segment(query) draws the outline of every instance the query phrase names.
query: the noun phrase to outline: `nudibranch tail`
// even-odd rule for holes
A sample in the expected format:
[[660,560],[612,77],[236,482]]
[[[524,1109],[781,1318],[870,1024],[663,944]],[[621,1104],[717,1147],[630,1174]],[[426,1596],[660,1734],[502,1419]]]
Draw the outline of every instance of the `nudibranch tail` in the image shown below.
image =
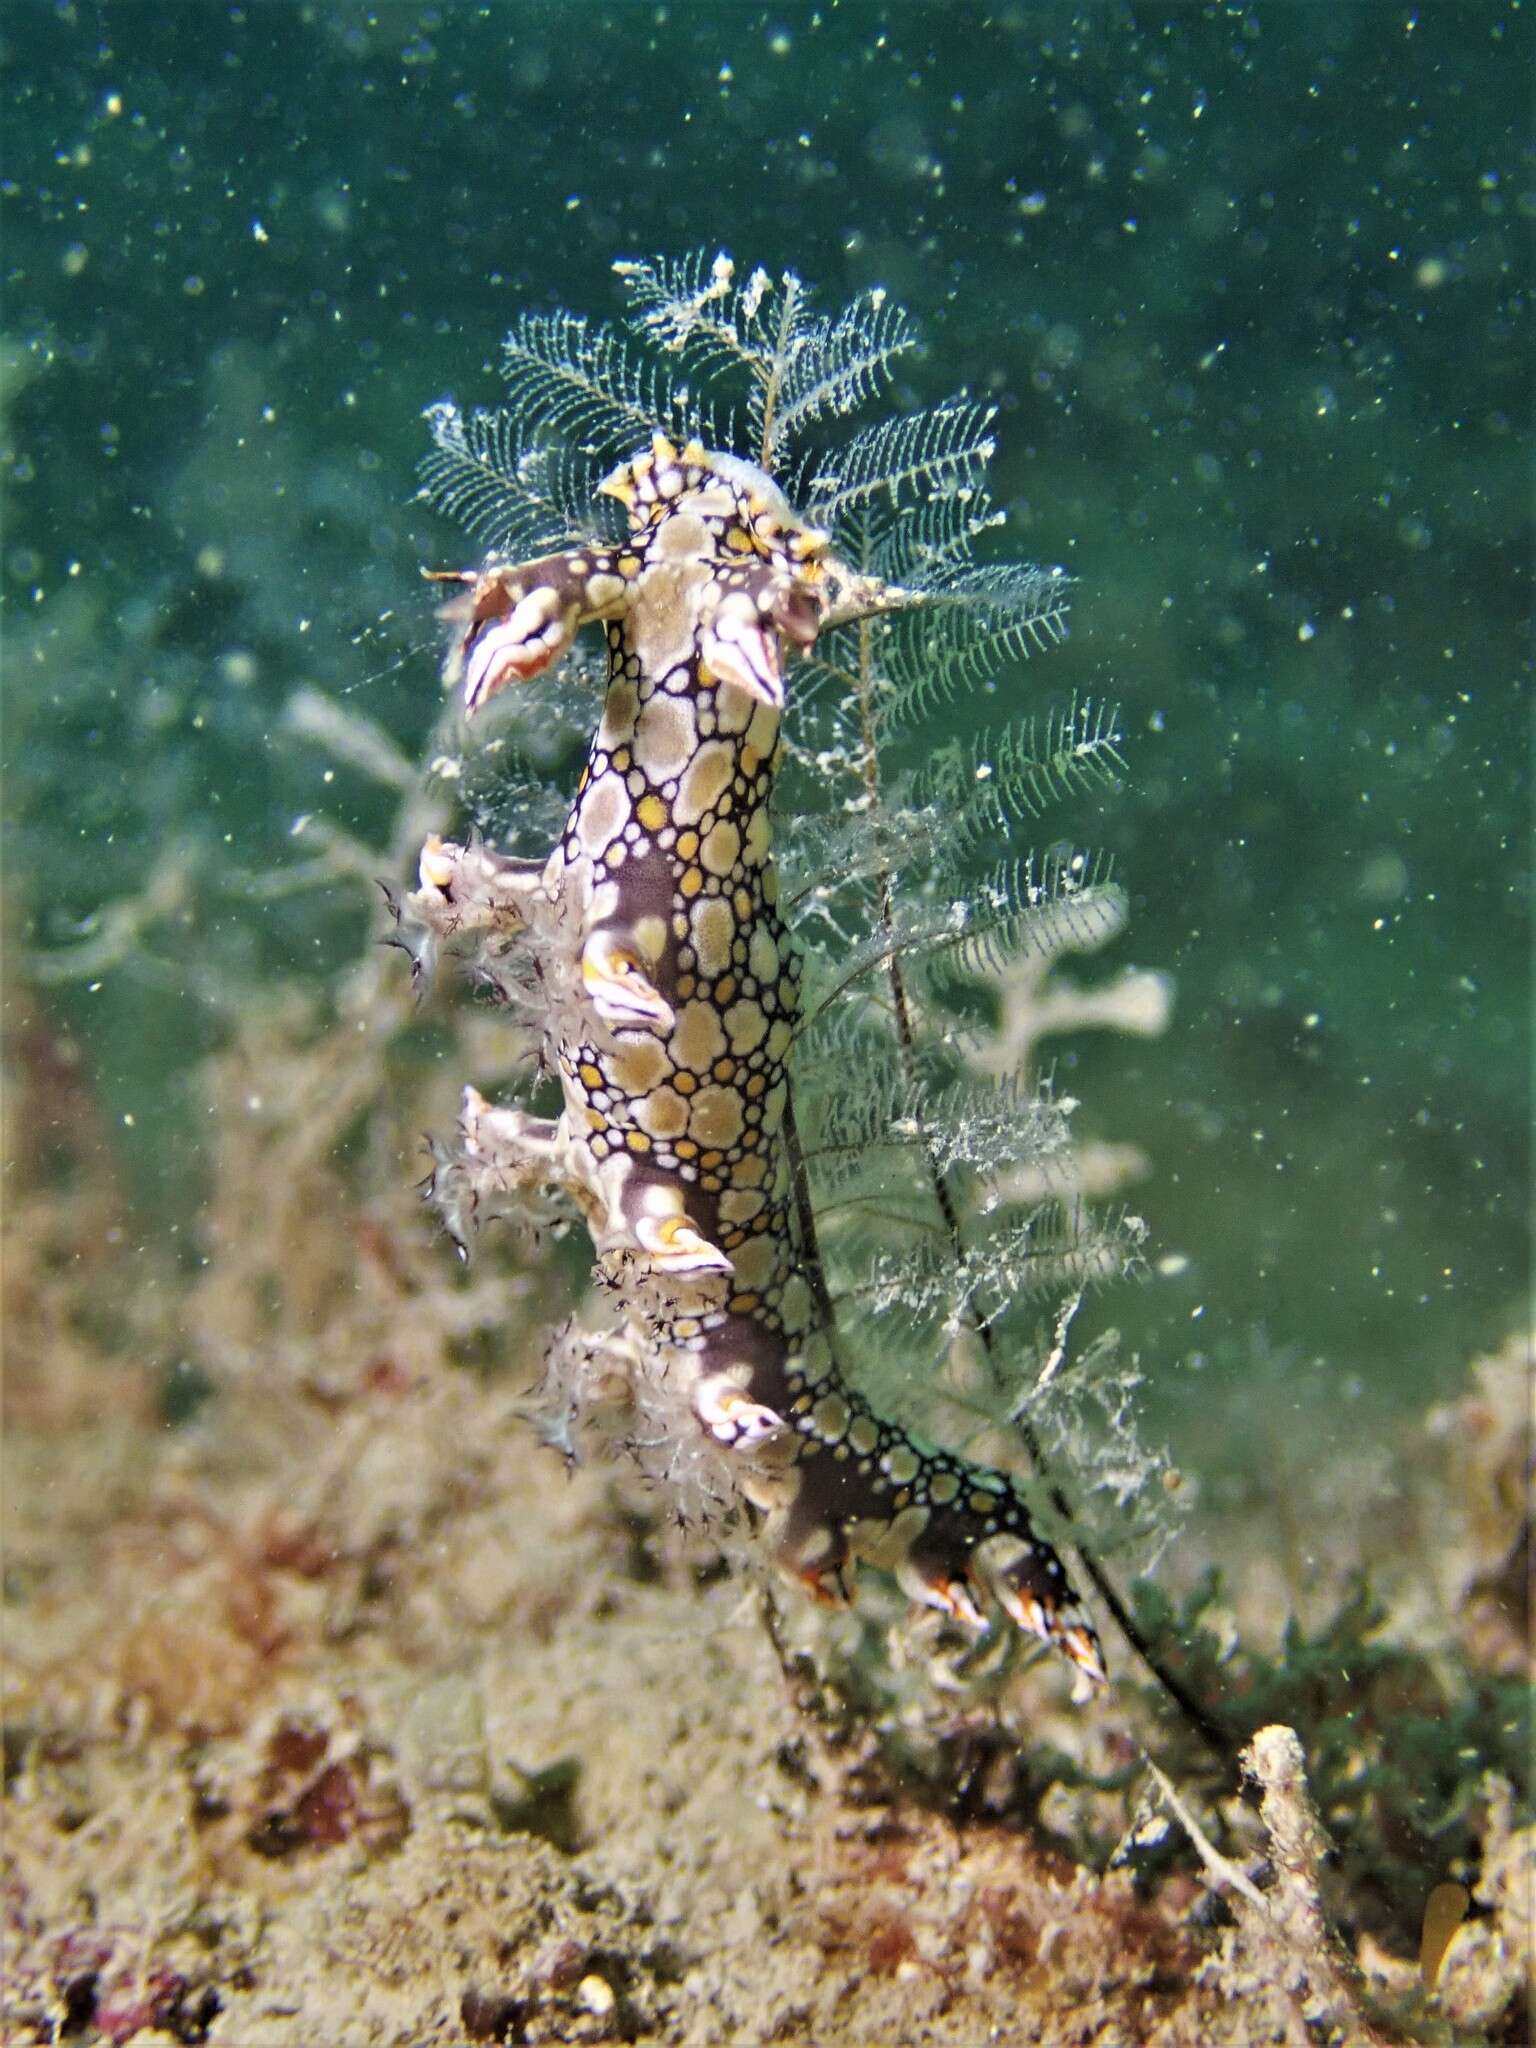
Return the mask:
[[763,1541],[779,1566],[822,1599],[846,1600],[860,1559],[892,1572],[911,1597],[979,1630],[998,1609],[1097,1681],[1104,1676],[1096,1639],[1060,1562],[1007,1477],[918,1444],[842,1382],[819,1294],[809,1283],[785,1133],[787,1063],[799,1015],[799,961],[778,907],[769,807],[778,760],[787,657],[814,645],[832,604],[879,589],[834,562],[826,534],[797,519],[771,480],[746,462],[658,436],[601,486],[628,509],[628,540],[491,569],[475,581],[459,657],[466,710],[555,661],[583,623],[602,622],[608,643],[607,696],[564,831],[545,863],[505,863],[485,852],[429,840],[408,914],[441,934],[475,925],[536,950],[550,1057],[564,1094],[560,1117],[549,1124],[466,1097],[462,1183],[499,1193],[537,1177],[566,1193],[587,1222],[621,1330],[617,1350],[640,1376],[687,1398],[685,1425],[735,1464],[740,1492],[764,1516]]

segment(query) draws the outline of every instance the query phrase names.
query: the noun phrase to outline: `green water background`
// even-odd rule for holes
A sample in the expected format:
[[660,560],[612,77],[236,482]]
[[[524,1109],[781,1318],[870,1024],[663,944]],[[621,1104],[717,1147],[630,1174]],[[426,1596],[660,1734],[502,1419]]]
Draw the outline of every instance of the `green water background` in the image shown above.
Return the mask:
[[320,813],[377,840],[388,810],[376,787],[284,730],[282,706],[303,683],[339,694],[415,751],[438,705],[431,611],[416,570],[467,552],[411,495],[428,401],[494,402],[496,343],[522,307],[614,311],[613,256],[711,246],[816,281],[829,304],[881,282],[918,314],[930,346],[905,387],[914,400],[966,386],[1001,405],[998,487],[1018,550],[1078,575],[1072,642],[1008,683],[1042,706],[1081,690],[1123,705],[1131,786],[1045,828],[1108,849],[1134,897],[1134,927],[1099,973],[1133,960],[1176,977],[1173,1028],[1153,1043],[1086,1038],[1058,1058],[1085,1131],[1139,1143],[1156,1167],[1133,1201],[1152,1226],[1153,1272],[1095,1305],[1143,1357],[1158,1424],[1197,1470],[1245,1460],[1278,1431],[1320,1448],[1460,1385],[1466,1360],[1526,1314],[1529,1141],[1527,742],[1529,563],[1530,10],[1518,5],[737,5],[88,5],[19,0],[3,20],[5,832],[10,952],[58,962],[175,847],[196,861],[188,901],[103,972],[49,986],[49,1001],[84,1043],[149,1240],[172,1228],[193,1259],[208,1128],[194,1073],[227,1008],[285,976],[325,976],[367,937],[359,899],[250,882],[303,855],[294,820]]

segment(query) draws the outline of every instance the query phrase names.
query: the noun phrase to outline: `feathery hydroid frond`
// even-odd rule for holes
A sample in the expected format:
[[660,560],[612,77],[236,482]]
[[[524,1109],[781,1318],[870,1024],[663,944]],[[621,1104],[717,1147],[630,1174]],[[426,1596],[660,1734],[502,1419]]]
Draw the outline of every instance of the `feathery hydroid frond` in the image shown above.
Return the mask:
[[804,497],[806,514],[840,538],[859,512],[874,505],[894,508],[904,501],[951,493],[968,479],[979,481],[996,445],[987,430],[995,416],[994,410],[962,400],[876,422],[856,432],[811,480]]
[[923,587],[920,602],[891,616],[889,647],[883,666],[890,687],[882,694],[881,715],[905,721],[928,714],[939,702],[996,682],[1008,668],[1063,641],[1070,580],[1059,570],[1028,565],[984,565]]
[[655,429],[687,425],[687,393],[675,381],[670,366],[651,357],[606,325],[561,313],[523,316],[504,343],[502,365],[509,392],[508,411],[522,429],[558,434],[577,446],[607,449],[642,447]]
[[1030,1078],[1010,1077],[995,1081],[960,1072],[910,1073],[894,1044],[876,1045],[866,1030],[859,1035],[860,1087],[821,1099],[806,1135],[806,1154],[814,1172],[819,1199],[829,1199],[875,1180],[889,1182],[893,1169],[891,1154],[915,1155],[917,1147],[927,1145],[944,1173],[961,1172],[996,1190],[1017,1167],[1064,1159],[1068,1149],[1068,1121],[1059,1107]]
[[737,376],[745,382],[744,411],[752,445],[743,451],[771,472],[782,472],[805,430],[828,416],[845,418],[886,389],[896,360],[917,346],[910,317],[881,290],[867,291],[832,318],[814,313],[803,284],[792,272],[775,279],[759,268],[737,286],[734,265],[722,254],[708,261],[701,252],[686,258],[630,261],[614,265],[637,309],[641,325],[662,350],[679,357],[708,382]]
[[876,1252],[861,1283],[844,1298],[870,1318],[899,1315],[921,1325],[955,1331],[972,1322],[991,1327],[1001,1315],[1029,1301],[1122,1276],[1134,1257],[1139,1233],[1090,1213],[1078,1205],[1047,1201],[1017,1220],[1000,1223],[973,1238],[958,1260],[942,1237],[921,1238]]
[[834,961],[829,981],[815,970],[809,982],[805,1015],[799,1034],[803,1039],[836,1004],[861,991],[866,979],[895,960],[906,968],[947,968],[951,976],[997,976],[1010,960],[1034,952],[1048,959],[1072,949],[1092,950],[1119,926],[1123,914],[1120,894],[1111,883],[1108,859],[1073,851],[1030,854],[999,862],[969,892],[940,898],[898,897],[880,922]]
[[795,339],[784,366],[769,454],[792,442],[805,427],[827,416],[844,417],[880,395],[889,383],[897,359],[916,348],[916,335],[906,311],[877,289],[858,298],[833,320],[818,320],[804,325]]
[[583,453],[555,444],[525,443],[523,428],[512,413],[477,410],[466,417],[451,403],[441,402],[426,412],[434,444],[420,462],[421,496],[500,555],[535,555],[551,551],[596,528],[601,514],[594,509],[594,489],[601,471]]
[[918,784],[925,798],[949,811],[964,809],[976,834],[1001,833],[1026,820],[1037,820],[1050,805],[1100,789],[1117,787],[1125,770],[1117,708],[1095,699],[1073,697],[1066,706],[985,732],[976,740],[952,742],[934,755]]

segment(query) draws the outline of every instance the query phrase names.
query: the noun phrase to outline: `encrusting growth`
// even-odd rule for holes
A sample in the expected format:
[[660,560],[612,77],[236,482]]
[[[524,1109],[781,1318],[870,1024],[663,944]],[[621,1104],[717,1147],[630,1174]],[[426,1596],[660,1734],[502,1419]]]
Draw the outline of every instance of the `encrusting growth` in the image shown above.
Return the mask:
[[[691,1430],[761,1519],[761,1537],[776,1564],[823,1600],[846,1600],[860,1559],[892,1572],[909,1597],[981,1629],[993,1604],[1095,1681],[1104,1676],[1097,1638],[1059,1560],[1009,1477],[925,1445],[875,1412],[840,1372],[835,1326],[787,1140],[791,1055],[800,1025],[800,966],[780,903],[770,818],[788,666],[833,628],[921,604],[926,596],[840,559],[830,534],[796,514],[764,467],[656,430],[597,487],[627,511],[628,535],[443,579],[466,586],[457,670],[467,713],[554,664],[587,624],[606,635],[607,679],[603,709],[560,841],[545,860],[510,859],[480,843],[428,839],[400,925],[413,954],[470,933],[489,977],[541,1026],[564,1106],[549,1120],[466,1093],[458,1152],[440,1157],[434,1195],[458,1231],[477,1210],[557,1189],[585,1219],[617,1321],[611,1333],[565,1335],[587,1391],[624,1400],[656,1430]],[[717,264],[691,310],[725,298],[730,272]],[[757,453],[774,445],[772,413],[783,387],[762,405]],[[456,414],[439,443],[467,461],[468,440]],[[819,339],[834,354],[849,343],[828,322]]]

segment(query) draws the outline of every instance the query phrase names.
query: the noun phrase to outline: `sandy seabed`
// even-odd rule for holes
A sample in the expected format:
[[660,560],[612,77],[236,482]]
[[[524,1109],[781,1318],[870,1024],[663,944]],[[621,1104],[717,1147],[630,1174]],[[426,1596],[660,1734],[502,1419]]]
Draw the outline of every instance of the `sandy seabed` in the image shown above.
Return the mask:
[[[1484,1772],[1467,1809],[1478,1848],[1428,1997],[1412,1934],[1333,1889],[1294,1739],[1271,1727],[1246,1790],[1201,1770],[1130,1685],[1079,1709],[1053,1662],[1029,1662],[979,1699],[940,1685],[921,1630],[817,1617],[743,1573],[691,1558],[614,1467],[566,1471],[521,1415],[553,1280],[491,1255],[460,1276],[408,1190],[417,1132],[453,1111],[425,1088],[385,1087],[391,1009],[371,964],[335,1020],[289,1005],[248,1027],[207,1080],[221,1135],[201,1266],[189,1277],[131,1238],[79,1071],[35,1011],[11,1038],[10,1139],[20,1190],[8,1210],[3,2040],[354,2048],[480,2042],[1140,2044],[1525,2041],[1533,1854],[1507,1782]],[[1440,1532],[1392,1621],[1475,1674],[1509,1674],[1524,1652],[1508,1586],[1523,1505],[1528,1346],[1515,1345],[1417,1437],[1420,1502],[1386,1532],[1393,1547]],[[1194,1522],[1175,1570],[1188,1581],[1215,1547],[1256,1611],[1273,1605],[1271,1545]],[[910,1670],[876,1712],[846,1680],[874,1643]],[[1151,1787],[1140,1745],[1170,1758],[1200,1850]],[[1336,1524],[1341,1579],[1355,1563],[1365,1512]],[[347,1008],[377,1021],[361,1056]]]

